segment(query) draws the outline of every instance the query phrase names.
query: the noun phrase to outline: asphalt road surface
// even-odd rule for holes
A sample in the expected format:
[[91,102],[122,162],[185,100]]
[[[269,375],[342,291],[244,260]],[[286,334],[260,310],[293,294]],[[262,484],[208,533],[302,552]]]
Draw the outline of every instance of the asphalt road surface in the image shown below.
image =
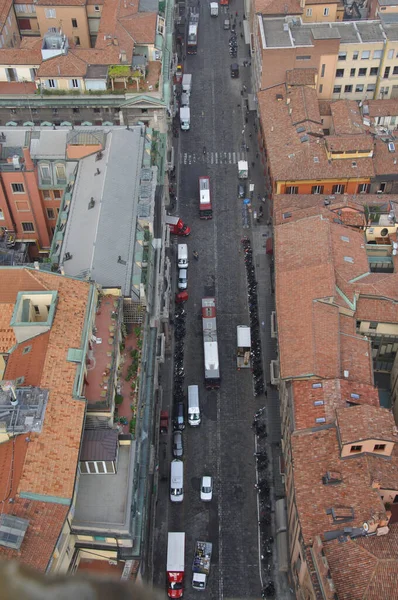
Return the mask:
[[[165,590],[165,572],[167,548],[167,531],[186,531],[186,568],[184,597],[188,600],[198,596],[191,586],[191,567],[195,542],[200,540],[213,542],[211,573],[205,598],[261,598],[257,519],[257,501],[255,488],[254,438],[251,428],[254,413],[265,401],[264,397],[254,398],[251,371],[236,369],[236,325],[249,323],[246,278],[241,239],[248,232],[242,226],[242,201],[237,198],[238,171],[237,161],[247,157],[250,163],[256,160],[254,147],[245,124],[245,111],[241,93],[243,83],[249,87],[249,69],[243,66],[243,60],[248,60],[248,48],[240,36],[243,9],[234,3],[230,11],[238,10],[237,29],[239,48],[237,59],[230,59],[228,41],[231,33],[223,29],[225,10],[222,6],[218,18],[210,18],[209,4],[202,2],[200,8],[198,55],[185,57],[184,72],[194,75],[190,104],[192,128],[187,132],[179,132],[177,160],[178,164],[178,199],[175,211],[193,230],[187,241],[190,257],[188,273],[187,331],[185,341],[185,385],[199,384],[202,422],[198,428],[185,427],[184,435],[184,502],[178,506],[170,503],[168,482],[159,482],[154,549],[154,584]],[[201,298],[214,295],[216,299],[221,383],[220,391],[205,391],[201,313]],[[209,175],[213,208],[213,220],[199,220],[198,180],[201,175]],[[212,503],[202,503],[199,496],[200,479],[203,474],[213,475],[215,488]],[[171,361],[163,371],[170,376],[170,387],[165,389],[163,408],[172,408]],[[230,75],[231,62],[240,63],[240,79],[232,79]],[[199,252],[199,261],[193,259],[192,250]],[[176,265],[176,239],[173,258]]]

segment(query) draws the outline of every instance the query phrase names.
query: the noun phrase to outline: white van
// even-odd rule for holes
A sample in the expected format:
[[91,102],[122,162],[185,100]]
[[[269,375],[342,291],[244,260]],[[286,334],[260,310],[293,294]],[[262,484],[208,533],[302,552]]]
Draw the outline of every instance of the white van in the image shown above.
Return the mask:
[[183,490],[183,462],[175,458],[171,463],[170,491],[170,500],[173,502],[182,502],[184,497]]
[[189,263],[188,258],[188,248],[187,244],[178,244],[178,267],[182,269],[187,269]]
[[199,406],[199,389],[197,385],[188,386],[188,424],[194,427],[197,426],[201,423],[200,409]]

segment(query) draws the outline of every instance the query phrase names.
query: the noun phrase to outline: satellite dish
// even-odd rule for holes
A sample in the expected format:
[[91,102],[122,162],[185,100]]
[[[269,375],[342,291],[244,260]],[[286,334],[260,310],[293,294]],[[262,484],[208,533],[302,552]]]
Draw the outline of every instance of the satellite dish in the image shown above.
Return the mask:
[[363,528],[365,532],[368,532],[369,530],[369,526],[368,522],[364,522],[363,524]]

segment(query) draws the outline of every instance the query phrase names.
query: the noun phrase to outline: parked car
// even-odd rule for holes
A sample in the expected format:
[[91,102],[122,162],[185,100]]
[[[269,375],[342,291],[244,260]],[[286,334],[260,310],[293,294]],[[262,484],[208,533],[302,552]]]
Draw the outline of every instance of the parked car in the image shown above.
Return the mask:
[[178,282],[178,289],[181,290],[185,290],[187,287],[187,269],[181,269],[180,267],[179,271]]
[[167,411],[161,411],[160,416],[160,433],[163,434],[167,434],[168,431],[169,415]]
[[203,476],[201,479],[200,500],[205,501],[211,501],[212,499],[213,487],[213,480],[211,476]]
[[245,198],[246,194],[246,185],[243,183],[238,183],[237,189],[238,193],[238,198]]
[[175,405],[174,412],[174,417],[173,424],[174,430],[177,430],[181,431],[185,429],[185,407],[183,402],[179,402]]
[[175,431],[173,434],[173,456],[176,458],[181,458],[183,455],[183,441],[182,432],[180,431]]

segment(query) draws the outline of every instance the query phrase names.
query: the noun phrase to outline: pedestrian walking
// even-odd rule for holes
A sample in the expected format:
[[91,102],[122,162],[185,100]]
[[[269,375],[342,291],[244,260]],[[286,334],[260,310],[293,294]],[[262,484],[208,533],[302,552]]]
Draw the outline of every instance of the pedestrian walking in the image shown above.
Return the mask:
[[245,120],[246,125],[248,122],[248,118],[246,115]]
[[264,393],[265,397],[267,397],[267,391],[265,388]]
[[253,162],[252,160],[251,165],[254,169],[255,164],[254,160]]
[[257,152],[256,154],[256,158],[259,158],[259,153]]
[[252,133],[249,133],[249,138],[252,138]]
[[250,151],[248,146],[246,146],[246,151],[249,152]]
[[236,11],[235,16],[238,17],[238,11]]

